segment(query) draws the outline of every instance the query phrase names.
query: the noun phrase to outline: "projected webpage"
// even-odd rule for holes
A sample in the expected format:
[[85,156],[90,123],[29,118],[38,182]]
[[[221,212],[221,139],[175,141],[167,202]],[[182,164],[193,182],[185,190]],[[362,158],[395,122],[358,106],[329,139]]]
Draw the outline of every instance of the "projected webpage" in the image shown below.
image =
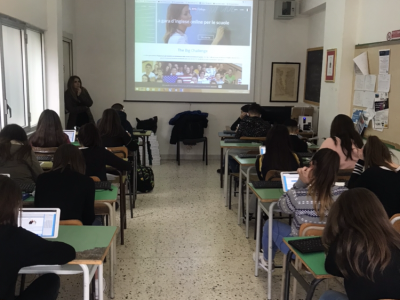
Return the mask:
[[135,91],[151,92],[238,93],[250,94],[250,87],[253,1],[191,1],[135,0],[135,70],[130,71],[134,72],[135,84]]

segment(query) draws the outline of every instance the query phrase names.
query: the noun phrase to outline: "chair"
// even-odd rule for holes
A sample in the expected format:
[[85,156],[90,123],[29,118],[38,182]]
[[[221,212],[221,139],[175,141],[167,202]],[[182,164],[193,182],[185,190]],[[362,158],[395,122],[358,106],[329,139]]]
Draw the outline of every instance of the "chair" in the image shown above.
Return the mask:
[[100,182],[101,180],[96,176],[90,176],[91,179],[95,182]]
[[[317,236],[322,236],[325,225],[314,224],[310,223],[306,223],[302,224],[299,231],[299,235],[300,237]],[[295,299],[297,290],[297,281],[298,280],[294,279],[293,286],[293,299]],[[297,271],[301,266],[301,262],[296,256],[296,259],[294,265]],[[281,299],[283,299],[283,295],[285,278],[285,271],[283,274],[282,282]],[[284,271],[286,268],[286,255],[284,255],[283,266]]]
[[239,138],[242,140],[253,140],[266,141],[266,137],[247,137],[243,136]]
[[82,222],[80,220],[72,219],[70,220],[60,220],[60,225],[77,226],[83,226]]
[[395,229],[400,233],[400,214],[397,214],[393,215],[390,219],[390,221]]
[[58,148],[56,147],[48,147],[44,148],[40,147],[32,147],[32,149],[35,155],[38,156],[48,156],[52,158],[54,157],[54,153],[56,152]]
[[203,146],[203,162],[204,160],[206,161],[206,165],[208,165],[208,142],[207,137],[201,137],[203,138],[193,139],[187,139],[181,140],[177,142],[177,149],[176,160],[178,161],[178,165],[180,165],[180,142],[181,142],[185,145],[195,146],[197,143],[204,143]]
[[340,182],[347,182],[349,181],[353,171],[353,169],[340,169],[338,172],[337,177],[337,181]]

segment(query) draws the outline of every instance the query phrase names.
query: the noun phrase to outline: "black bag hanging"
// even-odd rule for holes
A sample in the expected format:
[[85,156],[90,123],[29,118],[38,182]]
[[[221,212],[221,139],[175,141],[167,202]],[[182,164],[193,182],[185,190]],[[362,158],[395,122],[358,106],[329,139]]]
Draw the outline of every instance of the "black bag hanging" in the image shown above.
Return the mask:
[[137,169],[137,190],[143,193],[147,193],[153,190],[154,186],[154,174],[151,168],[150,167],[142,166],[138,166]]

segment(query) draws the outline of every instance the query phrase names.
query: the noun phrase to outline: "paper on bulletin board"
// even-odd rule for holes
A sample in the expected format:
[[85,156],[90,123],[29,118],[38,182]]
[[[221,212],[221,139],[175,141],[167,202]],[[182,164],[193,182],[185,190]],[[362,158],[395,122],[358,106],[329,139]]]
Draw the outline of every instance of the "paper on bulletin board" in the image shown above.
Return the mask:
[[373,127],[374,129],[379,131],[383,131],[383,129],[387,129],[388,127],[389,102],[388,93],[378,93],[376,94],[375,95],[375,115],[373,123]]
[[391,75],[389,74],[380,74],[378,77],[378,92],[388,92],[390,91],[391,81]]
[[390,49],[379,50],[379,74],[389,74],[390,58]]
[[355,91],[354,94],[353,105],[356,106],[363,106],[362,95],[363,92],[361,91]]
[[368,91],[373,92],[375,91],[376,81],[376,75],[356,75],[355,83],[354,86],[354,90],[363,91]]
[[355,72],[356,74],[367,75],[369,74],[368,57],[368,56],[367,52],[363,52],[355,58],[353,60],[355,64]]
[[361,97],[363,105],[361,106],[372,109],[374,108],[375,97],[375,93],[373,92],[368,91],[364,91],[363,93],[362,91],[362,97]]

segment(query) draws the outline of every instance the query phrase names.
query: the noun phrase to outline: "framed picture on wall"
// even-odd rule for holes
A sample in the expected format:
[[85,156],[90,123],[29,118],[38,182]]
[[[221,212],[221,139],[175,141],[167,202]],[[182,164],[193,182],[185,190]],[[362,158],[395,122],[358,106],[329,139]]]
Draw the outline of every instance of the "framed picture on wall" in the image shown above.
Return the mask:
[[336,59],[337,49],[331,49],[327,51],[326,67],[325,80],[327,82],[335,82],[336,64]]
[[298,102],[299,85],[300,73],[300,63],[283,63],[273,62],[272,65],[271,78],[270,101],[273,102]]

